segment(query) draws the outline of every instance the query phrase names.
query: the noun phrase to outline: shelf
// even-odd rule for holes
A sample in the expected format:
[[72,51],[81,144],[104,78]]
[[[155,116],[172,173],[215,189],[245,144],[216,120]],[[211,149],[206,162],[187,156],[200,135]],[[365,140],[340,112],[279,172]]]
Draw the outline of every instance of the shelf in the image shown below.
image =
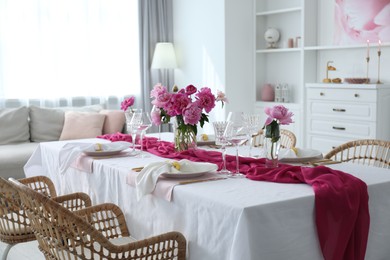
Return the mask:
[[297,52],[303,50],[300,48],[276,48],[274,49],[262,49],[256,50],[256,53],[273,53],[290,52]]
[[[329,50],[346,49],[350,49],[363,48],[367,48],[367,45],[365,44],[360,44],[358,45],[352,45],[334,46],[330,45],[326,46],[310,46],[304,47],[304,50]],[[374,48],[378,48],[378,44],[371,44],[370,42],[370,49]],[[385,43],[380,46],[382,47],[390,47],[390,43]]]
[[302,8],[300,7],[295,7],[293,8],[289,8],[274,10],[270,11],[260,12],[256,13],[256,16],[265,16],[279,14],[287,13],[292,12],[297,12],[302,11]]

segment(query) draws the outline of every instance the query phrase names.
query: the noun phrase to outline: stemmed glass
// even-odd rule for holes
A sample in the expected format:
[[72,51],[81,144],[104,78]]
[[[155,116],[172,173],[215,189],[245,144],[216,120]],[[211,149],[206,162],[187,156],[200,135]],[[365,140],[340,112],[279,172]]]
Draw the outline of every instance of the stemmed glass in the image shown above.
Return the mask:
[[244,177],[245,175],[241,173],[240,174],[239,165],[239,155],[238,146],[242,144],[247,140],[248,136],[244,126],[231,123],[228,127],[227,131],[231,133],[227,134],[228,137],[228,141],[234,145],[235,146],[236,154],[236,171],[231,174],[230,177],[235,178]]
[[[138,131],[140,132],[140,141],[141,149],[140,154],[142,154],[143,148],[143,138],[145,134],[147,129],[149,129],[152,125],[152,121],[149,113],[143,112],[144,113],[140,113],[140,115],[138,119],[137,130]],[[147,156],[142,156],[145,157]]]
[[162,124],[161,113],[160,108],[159,108],[154,105],[152,108],[150,115],[153,123],[158,126],[158,141],[161,141],[161,130]]
[[131,133],[132,141],[133,148],[132,153],[135,153],[136,140],[138,129],[140,126],[142,122],[141,123],[142,114],[142,110],[138,110],[133,112],[132,117],[129,123],[127,123],[127,127],[129,132]]
[[251,157],[252,156],[252,152],[253,140],[252,136],[258,133],[262,126],[262,118],[260,114],[243,114],[244,124],[245,127],[247,131],[247,137],[249,140],[249,155],[247,156]]
[[223,166],[221,170],[218,172],[221,174],[225,174],[229,176],[231,173],[231,171],[227,170],[226,165],[226,147],[229,143],[228,138],[229,140],[228,132],[228,128],[231,123],[232,122],[224,121],[216,121],[218,122],[213,122],[214,131],[215,135],[215,144],[217,145],[221,145],[222,154]]

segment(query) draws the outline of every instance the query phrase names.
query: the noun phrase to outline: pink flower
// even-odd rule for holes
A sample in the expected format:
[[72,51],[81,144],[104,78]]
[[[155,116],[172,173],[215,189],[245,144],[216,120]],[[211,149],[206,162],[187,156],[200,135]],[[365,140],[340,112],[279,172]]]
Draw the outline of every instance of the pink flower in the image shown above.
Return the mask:
[[156,106],[160,108],[163,108],[170,100],[172,96],[172,94],[168,92],[161,92],[151,103]]
[[185,124],[188,124],[195,125],[200,121],[202,113],[202,109],[200,108],[196,102],[192,103],[191,103],[184,109],[183,113],[183,117]]
[[135,101],[135,97],[133,96],[131,97],[130,97],[121,102],[121,108],[124,112],[125,111],[130,107],[133,106],[133,105]]
[[197,89],[196,87],[192,85],[188,85],[185,90],[185,91],[187,95],[191,95],[195,93],[196,93]]
[[228,103],[228,100],[224,92],[218,90],[217,93],[216,101],[219,101]]
[[211,93],[211,89],[209,88],[203,88],[196,94],[197,100],[198,98],[198,103],[201,108],[205,110],[206,113],[209,113],[215,106],[215,98],[213,94]]
[[168,93],[167,88],[160,83],[159,83],[155,85],[150,94],[151,99],[152,98],[156,98],[164,93]]
[[159,110],[153,110],[151,113],[151,119],[153,124],[157,125],[161,125],[162,121],[161,123],[161,115]]
[[173,109],[175,110],[176,114],[182,114],[182,112],[187,106],[191,101],[191,100],[186,94],[178,93],[172,96],[171,102],[173,105]]
[[293,122],[292,119],[293,113],[288,111],[288,109],[281,105],[279,105],[271,108],[269,107],[265,108],[265,112],[268,116],[268,118],[266,120],[265,125],[268,125],[272,123],[272,121],[279,121],[279,124],[283,125],[287,125]]

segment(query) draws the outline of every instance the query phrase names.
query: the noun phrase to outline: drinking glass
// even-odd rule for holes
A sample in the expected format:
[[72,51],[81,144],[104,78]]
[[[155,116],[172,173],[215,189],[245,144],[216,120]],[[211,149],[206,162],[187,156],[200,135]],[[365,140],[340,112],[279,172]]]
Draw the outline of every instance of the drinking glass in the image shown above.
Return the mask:
[[146,155],[142,155],[143,153],[143,138],[146,132],[152,125],[152,121],[150,115],[150,113],[142,112],[139,119],[139,123],[137,129],[140,133],[140,140],[141,146],[140,153],[142,157],[147,157]]
[[128,128],[128,132],[130,130],[131,135],[132,139],[132,143],[133,147],[132,153],[135,153],[135,148],[137,133],[139,130],[139,128],[142,123],[141,119],[142,117],[142,110],[138,110],[133,112],[132,117],[130,121],[127,125]]
[[262,127],[262,116],[259,114],[245,114],[243,115],[244,127],[246,128],[247,132],[247,138],[249,141],[249,155],[247,156],[251,157],[252,155],[253,138],[251,137],[256,134],[257,134]]
[[[159,108],[154,105],[152,108],[150,116],[151,116],[152,122],[153,123],[158,126],[158,140],[160,143],[161,139],[161,129],[162,125],[161,114],[160,108]],[[158,117],[160,117],[160,120],[157,120]]]
[[231,174],[230,177],[235,178],[240,178],[245,176],[244,174],[240,173],[239,166],[239,155],[238,146],[246,142],[248,138],[248,136],[244,126],[239,126],[232,124],[230,124],[228,130],[226,131],[231,132],[226,136],[230,137],[227,140],[235,146],[236,154],[236,171]]
[[221,174],[230,175],[232,171],[227,170],[226,165],[226,147],[229,143],[228,138],[229,140],[228,132],[229,134],[228,128],[231,123],[232,122],[224,121],[216,121],[218,122],[213,122],[214,131],[215,135],[215,144],[217,145],[221,145],[221,146],[223,165],[222,169],[218,172]]

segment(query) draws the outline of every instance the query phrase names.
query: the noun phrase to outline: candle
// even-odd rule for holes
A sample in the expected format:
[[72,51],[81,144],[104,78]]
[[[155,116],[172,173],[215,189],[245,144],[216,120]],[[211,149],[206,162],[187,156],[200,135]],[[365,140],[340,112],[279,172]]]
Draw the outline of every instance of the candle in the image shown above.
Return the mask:
[[369,58],[369,40],[367,40],[367,58]]
[[379,50],[378,50],[380,53],[381,49],[381,40],[379,40],[378,44]]

